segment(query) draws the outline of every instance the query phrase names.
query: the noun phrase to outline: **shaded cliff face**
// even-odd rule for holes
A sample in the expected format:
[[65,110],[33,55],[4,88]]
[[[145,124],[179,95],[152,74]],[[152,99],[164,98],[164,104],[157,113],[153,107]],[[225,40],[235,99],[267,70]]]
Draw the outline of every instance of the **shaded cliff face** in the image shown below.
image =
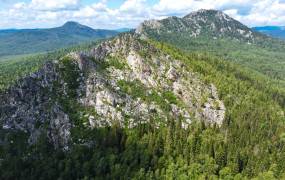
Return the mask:
[[117,125],[124,127],[131,128],[144,123],[150,123],[155,126],[166,124],[170,120],[181,120],[182,127],[186,128],[193,120],[201,120],[209,124],[221,125],[225,115],[225,108],[223,102],[219,99],[217,90],[213,84],[206,84],[200,80],[199,75],[190,71],[188,67],[178,59],[174,59],[165,53],[157,49],[147,42],[141,40],[130,34],[125,34],[114,39],[103,43],[87,53],[70,53],[58,60],[46,63],[38,72],[20,80],[17,84],[1,95],[0,109],[1,114],[0,120],[4,129],[15,129],[26,132],[30,135],[29,142],[33,144],[42,133],[46,133],[51,142],[57,147],[67,147],[70,142],[82,143],[76,135],[73,130],[79,127],[85,129]]
[[37,140],[37,139],[43,131],[47,133],[49,137],[54,143],[57,146],[64,144],[67,144],[67,140],[70,135],[70,124],[68,115],[62,111],[60,105],[56,102],[54,102],[51,96],[55,90],[53,86],[55,82],[60,81],[61,77],[58,71],[57,64],[53,62],[47,62],[39,71],[18,81],[16,85],[11,88],[0,96],[1,101],[0,104],[1,112],[0,110],[1,123],[4,129],[14,129],[26,132],[30,134],[29,143],[34,144]]

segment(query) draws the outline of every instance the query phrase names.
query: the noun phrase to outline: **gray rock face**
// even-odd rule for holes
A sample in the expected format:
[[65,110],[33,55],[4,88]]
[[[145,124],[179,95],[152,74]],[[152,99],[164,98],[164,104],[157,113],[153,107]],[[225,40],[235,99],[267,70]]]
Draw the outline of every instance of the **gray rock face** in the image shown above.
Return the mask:
[[[71,129],[75,126],[74,122],[81,122],[87,128],[92,128],[110,126],[114,124],[131,128],[143,123],[152,123],[157,127],[169,120],[182,119],[182,127],[186,129],[193,120],[202,120],[209,124],[222,124],[225,114],[225,109],[223,102],[219,99],[217,91],[214,85],[208,85],[201,81],[198,75],[188,70],[182,62],[173,58],[131,34],[127,34],[103,43],[86,54],[72,52],[58,61],[46,63],[42,69],[28,77],[22,79],[5,93],[0,95],[0,119],[5,129],[17,129],[30,133],[29,143],[35,143],[40,134],[46,133],[50,140],[57,147],[67,148],[71,137]],[[72,110],[77,112],[77,119],[71,119],[69,106],[74,104],[80,108]],[[55,97],[59,96],[66,101],[73,100],[71,104],[66,105]],[[64,63],[68,64],[62,68]]]
[[[93,50],[90,56],[98,58],[102,61],[108,61],[108,56],[113,57],[120,57],[120,62],[125,64],[126,68],[120,69],[113,66],[107,68],[108,80],[104,77],[97,73],[93,73],[87,80],[86,96],[82,101],[88,106],[93,106],[100,117],[92,118],[92,126],[98,122],[97,125],[110,125],[115,121],[122,125],[125,124],[125,115],[134,116],[128,120],[132,127],[137,124],[136,118],[140,116],[140,122],[149,122],[153,108],[166,122],[168,116],[177,117],[182,116],[186,124],[195,119],[204,120],[210,124],[214,123],[221,125],[225,115],[225,108],[223,102],[219,100],[218,94],[214,85],[207,85],[202,82],[196,74],[189,72],[179,60],[172,59],[170,56],[166,55],[149,45],[143,45],[137,39],[130,35],[125,35],[111,41],[107,41],[97,48]],[[161,93],[167,91],[171,92],[179,100],[179,106],[174,104],[168,103],[172,107],[170,112],[163,112],[159,104],[154,101],[150,103],[139,99],[135,99],[130,95],[122,96],[118,82],[122,80],[128,82],[134,82],[137,80],[143,84],[150,93],[155,92]],[[142,57],[142,50],[148,53],[147,57]],[[104,52],[102,49],[108,49]],[[102,51],[105,54],[102,56]]]

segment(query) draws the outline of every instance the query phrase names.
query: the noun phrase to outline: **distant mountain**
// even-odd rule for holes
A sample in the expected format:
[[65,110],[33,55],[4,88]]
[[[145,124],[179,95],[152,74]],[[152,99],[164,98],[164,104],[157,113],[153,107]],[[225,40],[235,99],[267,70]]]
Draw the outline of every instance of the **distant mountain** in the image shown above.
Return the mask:
[[14,33],[19,31],[21,30],[13,29],[6,29],[4,30],[0,30],[0,37],[7,35],[13,34]]
[[174,17],[176,16],[171,17],[161,20],[156,20],[146,21],[137,28],[136,32],[140,34],[155,34],[159,36],[171,36],[173,35],[186,36],[189,38],[198,38],[200,37],[213,39],[222,38],[227,38],[234,39],[239,41],[254,42],[255,40],[263,37],[260,33],[256,33],[246,26],[224,13],[220,11],[214,10],[205,10],[203,9],[198,11],[191,13],[182,18]]
[[280,38],[285,39],[285,26],[265,26],[261,27],[253,27],[252,29],[255,31],[260,32],[265,34],[276,38]]
[[87,26],[82,25],[76,22],[66,22],[63,26],[54,28],[46,29],[26,29],[18,30],[14,29],[8,30],[0,30],[0,57],[10,55],[25,54],[41,52],[50,51],[60,48],[78,44],[84,42],[105,38],[111,37],[118,34],[118,31],[99,29],[93,29]]
[[285,80],[285,55],[284,51],[285,45],[284,41],[269,37],[259,32],[254,31],[250,28],[239,22],[221,11],[213,10],[201,10],[191,13],[182,18],[176,17],[171,17],[161,20],[151,20],[143,22],[135,31],[144,38],[150,38],[171,44],[184,50],[189,52],[208,53],[234,62],[253,69],[264,75],[274,78]]

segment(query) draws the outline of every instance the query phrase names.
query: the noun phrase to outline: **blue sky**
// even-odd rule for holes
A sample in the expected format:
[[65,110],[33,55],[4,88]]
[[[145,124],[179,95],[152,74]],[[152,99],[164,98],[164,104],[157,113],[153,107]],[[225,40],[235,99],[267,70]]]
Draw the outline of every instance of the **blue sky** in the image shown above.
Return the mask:
[[249,26],[280,25],[285,26],[285,0],[0,0],[0,14],[1,18],[0,25],[0,29],[15,28],[45,28],[59,26],[68,21],[75,21],[96,28],[102,28],[113,29],[125,27],[131,28],[135,28],[143,21],[149,19],[161,19],[173,15],[181,17],[191,12],[201,9],[214,9],[221,10],[238,20]]

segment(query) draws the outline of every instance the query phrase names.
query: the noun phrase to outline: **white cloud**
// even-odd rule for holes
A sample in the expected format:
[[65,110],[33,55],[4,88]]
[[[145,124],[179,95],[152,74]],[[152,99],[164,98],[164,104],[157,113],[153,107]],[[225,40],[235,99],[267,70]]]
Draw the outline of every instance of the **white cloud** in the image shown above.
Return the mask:
[[25,7],[26,5],[26,3],[22,2],[21,2],[14,4],[13,8],[14,7],[16,9],[20,9]]
[[172,0],[160,0],[159,3],[155,4],[153,8],[153,10],[158,12],[167,14],[168,13],[179,13],[187,11],[193,11],[194,9],[198,9],[202,8],[207,9],[213,8],[211,4],[206,4],[202,1],[192,0],[184,1],[186,0],[175,0],[175,2],[174,4]]
[[272,25],[285,25],[285,0],[174,0],[160,0],[155,4],[151,6],[149,5],[148,0],[125,0],[121,6],[115,9],[111,8],[107,6],[107,0],[102,0],[96,3],[89,5],[84,5],[78,0],[31,0],[30,3],[19,2],[10,7],[10,9],[0,10],[1,21],[0,22],[0,28],[7,28],[14,27],[23,28],[46,27],[58,26],[69,20],[79,21],[81,23],[86,24],[95,28],[110,28],[131,27],[135,27],[144,20],[157,18],[160,19],[167,16],[176,15],[181,17],[193,11],[200,9],[215,9],[222,10],[233,17],[249,26]]
[[64,9],[62,10],[68,9],[72,9],[77,8],[79,4],[79,0],[32,0],[31,4],[30,2],[30,7],[39,10],[59,10]]
[[285,4],[281,3],[277,0],[262,0],[253,4],[251,9],[247,15],[241,15],[236,12],[234,14],[228,13],[231,15],[235,18],[236,18],[242,22],[250,26],[274,25],[285,25],[285,20],[284,22],[285,16]]
[[142,11],[144,7],[145,8],[146,8],[144,4],[146,4],[146,0],[126,0],[121,6],[119,9],[121,10],[119,11],[126,12],[131,12]]
[[108,8],[105,1],[102,1],[98,3],[95,3],[91,5],[83,7],[78,11],[73,13],[73,17],[78,18],[79,18],[89,24],[93,23],[93,26],[97,27],[101,24],[102,27],[112,28],[129,27],[134,27],[138,25],[142,21],[151,17],[150,10],[151,9],[144,4],[146,4],[146,0],[126,0],[119,8],[115,9]]
[[105,4],[101,3],[96,3],[90,6],[86,6],[82,8],[77,11],[75,11],[73,15],[74,17],[83,18],[88,18],[95,17],[101,14],[106,12],[108,8],[107,7]]

